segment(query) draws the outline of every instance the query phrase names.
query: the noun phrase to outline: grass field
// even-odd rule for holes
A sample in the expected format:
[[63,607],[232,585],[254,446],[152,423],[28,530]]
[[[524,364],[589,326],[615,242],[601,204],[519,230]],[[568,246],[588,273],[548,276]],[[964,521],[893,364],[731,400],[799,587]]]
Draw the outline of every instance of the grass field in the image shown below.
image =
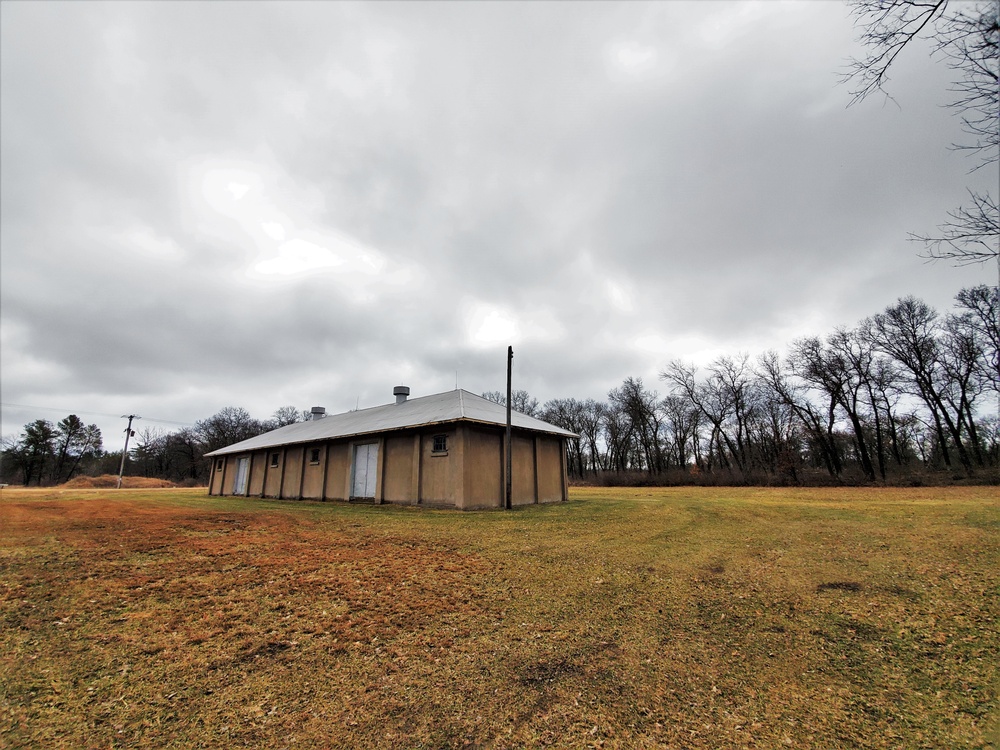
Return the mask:
[[0,747],[230,747],[977,748],[999,748],[1000,612],[1000,501],[996,488],[894,489],[574,489],[568,503],[509,512],[468,513],[371,506],[211,498],[201,490],[6,490],[0,498]]

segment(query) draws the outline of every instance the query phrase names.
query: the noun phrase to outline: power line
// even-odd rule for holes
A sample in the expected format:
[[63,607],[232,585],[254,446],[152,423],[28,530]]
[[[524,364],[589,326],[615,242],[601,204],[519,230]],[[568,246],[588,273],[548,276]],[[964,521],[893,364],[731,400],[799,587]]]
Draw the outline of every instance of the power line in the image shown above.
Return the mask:
[[[75,414],[79,415],[100,416],[114,418],[121,418],[121,414],[116,414],[73,410],[31,405],[18,404],[6,402],[1,402],[0,406],[24,408],[60,412],[66,414]],[[183,426],[192,426],[194,423],[175,421],[144,417],[146,421]]]

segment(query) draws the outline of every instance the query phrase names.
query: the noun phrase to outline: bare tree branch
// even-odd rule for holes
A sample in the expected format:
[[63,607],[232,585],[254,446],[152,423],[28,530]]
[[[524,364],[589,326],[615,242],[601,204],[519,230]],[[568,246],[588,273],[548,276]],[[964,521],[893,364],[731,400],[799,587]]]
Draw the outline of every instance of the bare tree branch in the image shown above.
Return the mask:
[[[956,150],[978,157],[978,163],[971,171],[997,164],[1000,148],[1000,4],[992,0],[962,5],[951,0],[850,0],[852,14],[861,32],[858,40],[870,50],[866,57],[852,60],[843,82],[854,84],[852,104],[859,102],[877,91],[889,96],[885,89],[891,68],[901,53],[920,38],[932,41],[933,49],[957,75],[950,88],[953,99],[946,105],[960,116],[969,141],[951,146]],[[981,193],[969,190],[971,202],[948,213],[949,219],[939,227],[936,235],[911,234],[910,238],[925,244],[927,258],[948,260],[957,265],[977,264],[992,259],[1000,260],[1000,213],[996,199],[989,192]]]
[[962,266],[980,263],[996,258],[1000,255],[1000,210],[995,199],[988,194],[980,194],[969,190],[970,202],[948,213],[950,219],[938,227],[940,232],[937,236],[910,234],[910,240],[922,242],[926,248],[925,257],[934,260],[948,260],[958,266]]

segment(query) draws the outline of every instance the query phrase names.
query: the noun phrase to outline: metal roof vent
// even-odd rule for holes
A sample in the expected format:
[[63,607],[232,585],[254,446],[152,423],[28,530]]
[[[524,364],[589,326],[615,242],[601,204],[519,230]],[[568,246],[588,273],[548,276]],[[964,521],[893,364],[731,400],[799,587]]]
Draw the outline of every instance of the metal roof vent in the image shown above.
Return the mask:
[[402,385],[394,387],[393,394],[396,398],[396,403],[399,404],[405,402],[410,393],[410,387]]
[[315,406],[311,408],[311,420],[315,421],[326,417],[326,411],[325,407],[319,406]]

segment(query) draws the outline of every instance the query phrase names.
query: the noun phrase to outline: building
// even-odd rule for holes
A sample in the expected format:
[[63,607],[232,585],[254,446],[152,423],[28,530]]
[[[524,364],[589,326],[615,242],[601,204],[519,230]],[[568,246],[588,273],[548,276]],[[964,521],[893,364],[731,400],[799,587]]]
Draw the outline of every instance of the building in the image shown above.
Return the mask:
[[[310,421],[292,424],[207,454],[213,461],[209,490],[210,495],[237,495],[279,498],[409,504],[466,509],[504,507],[506,481],[505,438],[507,408],[461,389],[409,400],[409,387],[395,387],[396,403],[329,416],[319,407],[314,407]],[[512,411],[512,505],[566,501],[567,497],[567,463],[566,440],[577,435],[538,419]]]

